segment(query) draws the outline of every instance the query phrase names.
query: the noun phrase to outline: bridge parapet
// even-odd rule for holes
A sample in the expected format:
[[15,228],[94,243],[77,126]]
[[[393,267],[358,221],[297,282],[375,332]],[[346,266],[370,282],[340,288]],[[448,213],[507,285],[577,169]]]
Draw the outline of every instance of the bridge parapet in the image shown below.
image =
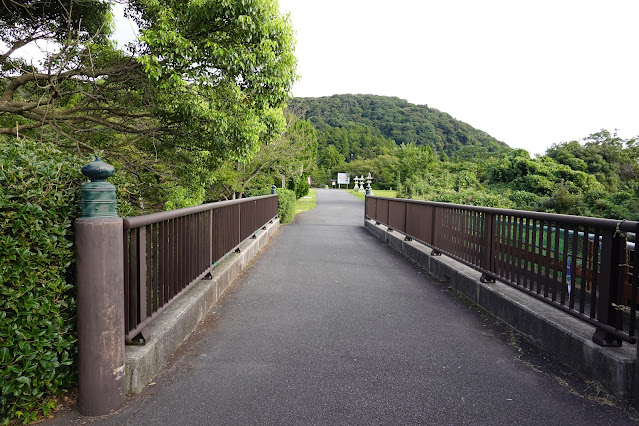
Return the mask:
[[124,241],[124,317],[127,343],[144,344],[150,337],[145,330],[146,325],[181,293],[207,275],[217,266],[218,262],[237,249],[242,241],[255,235],[256,231],[277,216],[277,194],[205,204],[198,206],[123,219]]
[[114,174],[113,167],[97,159],[82,171],[93,180],[83,188],[82,217],[75,221],[78,314],[79,380],[79,409],[82,414],[95,416],[106,414],[121,407],[125,400],[125,342],[143,344],[151,337],[146,328],[150,321],[194,284],[212,272],[219,262],[241,247],[242,242],[255,237],[258,231],[276,219],[278,210],[278,194],[227,201],[124,219],[118,217],[115,208],[115,187],[104,180]]
[[621,346],[622,342],[636,343],[636,305],[639,274],[639,256],[635,255],[634,244],[627,242],[628,236],[639,232],[639,223],[635,222],[503,209],[379,197],[366,197],[365,217],[432,248],[435,253],[443,253],[481,272],[483,282],[499,280],[554,307],[596,327],[592,340],[601,346]]

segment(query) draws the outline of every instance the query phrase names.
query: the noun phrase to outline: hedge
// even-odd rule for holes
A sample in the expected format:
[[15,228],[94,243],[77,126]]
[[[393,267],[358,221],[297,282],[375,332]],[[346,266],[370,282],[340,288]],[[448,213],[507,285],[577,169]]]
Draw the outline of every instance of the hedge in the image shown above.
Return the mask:
[[6,424],[14,418],[27,423],[33,421],[40,413],[46,415],[55,407],[54,397],[68,390],[75,382],[76,335],[75,324],[76,307],[74,296],[73,244],[72,221],[77,216],[79,191],[82,179],[80,172],[82,160],[58,150],[48,143],[23,141],[5,137],[0,139],[0,424]]
[[295,213],[295,205],[296,199],[295,194],[292,190],[281,188],[277,188],[278,198],[278,215],[280,219],[281,223],[287,223],[293,220]]

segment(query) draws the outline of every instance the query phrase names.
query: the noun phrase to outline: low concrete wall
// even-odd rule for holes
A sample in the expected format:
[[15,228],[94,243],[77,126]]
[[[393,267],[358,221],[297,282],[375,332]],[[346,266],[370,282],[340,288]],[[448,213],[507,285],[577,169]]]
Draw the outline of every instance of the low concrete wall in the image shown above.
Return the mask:
[[404,241],[404,235],[396,231],[389,232],[385,225],[376,225],[375,221],[365,220],[365,227],[373,234],[409,259],[417,263],[434,276],[446,282],[474,303],[527,336],[539,347],[587,377],[598,381],[611,393],[621,398],[631,398],[636,356],[636,350],[633,345],[625,344],[619,348],[606,348],[598,346],[590,340],[596,328],[575,318],[498,281],[494,283],[480,283],[481,273],[444,255],[431,256],[431,249],[416,241]]
[[202,280],[194,285],[177,299],[148,325],[151,337],[145,345],[140,346],[130,345],[126,346],[125,359],[126,390],[127,394],[139,393],[151,381],[174,352],[196,327],[221,296],[224,291],[247,265],[279,227],[279,220],[275,220],[272,224],[268,224],[265,230],[260,229],[256,234],[256,238],[247,240],[240,245],[240,253],[231,253],[214,268],[212,280]]

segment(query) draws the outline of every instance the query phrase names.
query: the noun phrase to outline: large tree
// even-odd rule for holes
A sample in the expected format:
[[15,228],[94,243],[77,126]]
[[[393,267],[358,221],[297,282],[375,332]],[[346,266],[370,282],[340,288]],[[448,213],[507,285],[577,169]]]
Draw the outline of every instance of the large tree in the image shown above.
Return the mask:
[[281,180],[283,188],[286,181],[292,178],[299,178],[310,173],[316,167],[318,146],[316,132],[311,123],[300,119],[302,113],[294,110],[286,110],[285,116],[287,121],[286,128],[277,139],[264,145],[255,155],[250,162],[239,162],[227,161],[214,172],[213,176],[216,180],[214,184],[210,186],[207,197],[211,199],[230,199],[243,196],[248,193],[258,193],[270,188],[272,184]]
[[[0,12],[0,35],[5,49],[0,53],[0,134],[12,134],[38,140],[52,140],[65,147],[82,151],[100,151],[144,180],[169,181],[177,175],[206,182],[206,169],[228,158],[243,162],[258,150],[260,146],[276,139],[285,125],[282,110],[295,77],[294,39],[288,18],[279,14],[277,2],[272,0],[247,0],[235,2],[219,0],[123,0],[127,16],[133,18],[139,27],[139,38],[122,51],[109,38],[113,28],[111,2],[103,0],[3,0]],[[203,173],[193,177],[193,168]],[[141,176],[146,169],[151,175]]]

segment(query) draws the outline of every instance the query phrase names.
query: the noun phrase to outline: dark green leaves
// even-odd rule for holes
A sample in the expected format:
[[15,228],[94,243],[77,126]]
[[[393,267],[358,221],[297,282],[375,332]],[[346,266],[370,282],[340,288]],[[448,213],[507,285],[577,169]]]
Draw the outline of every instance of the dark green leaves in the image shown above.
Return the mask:
[[37,413],[50,411],[54,405],[49,398],[66,390],[74,382],[75,372],[72,365],[75,350],[75,305],[71,267],[74,257],[71,226],[77,210],[81,162],[45,143],[32,143],[4,137],[0,139],[0,390],[0,424],[14,418],[27,422],[34,420]]

